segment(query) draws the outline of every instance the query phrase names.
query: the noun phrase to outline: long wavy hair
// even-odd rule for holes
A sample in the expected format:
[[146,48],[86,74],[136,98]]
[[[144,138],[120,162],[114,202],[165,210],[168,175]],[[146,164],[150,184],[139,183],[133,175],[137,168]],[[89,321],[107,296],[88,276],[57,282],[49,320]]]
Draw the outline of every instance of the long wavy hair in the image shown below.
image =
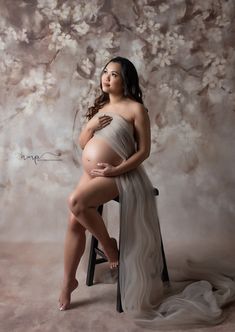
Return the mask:
[[[135,67],[131,61],[125,58],[118,56],[119,57],[112,58],[104,67],[101,73],[100,78],[100,85],[101,91],[102,89],[101,78],[105,69],[110,62],[115,62],[121,64],[121,74],[123,85],[123,92],[124,96],[134,100],[142,104],[143,104],[142,93],[141,89],[139,85],[139,79],[137,71]],[[101,95],[96,98],[93,106],[89,107],[86,114],[86,118],[91,119],[103,106],[109,102],[109,94],[102,91],[102,92]]]

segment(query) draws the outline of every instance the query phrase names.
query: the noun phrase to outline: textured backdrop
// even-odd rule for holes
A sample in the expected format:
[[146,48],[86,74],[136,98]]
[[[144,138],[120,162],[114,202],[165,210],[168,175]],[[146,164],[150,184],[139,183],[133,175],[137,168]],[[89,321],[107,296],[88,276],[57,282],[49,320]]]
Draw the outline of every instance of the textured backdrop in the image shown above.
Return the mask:
[[235,214],[235,159],[234,146],[235,104],[234,81],[235,56],[234,47],[235,5],[233,0],[173,0],[159,1],[141,0],[137,1],[103,0],[86,1],[28,0],[23,1],[1,0],[0,5],[0,160],[1,164],[0,185],[1,194],[0,207],[0,240],[5,241],[62,241],[68,212],[67,197],[75,186],[81,173],[81,151],[76,143],[86,111],[99,91],[99,76],[104,63],[113,56],[120,55],[129,58],[137,66],[144,95],[145,103],[149,110],[152,127],[152,154],[145,164],[154,185],[158,187],[160,192],[158,203],[161,226],[167,253],[174,258],[184,256],[190,260],[201,260],[219,255],[221,263],[234,248]]

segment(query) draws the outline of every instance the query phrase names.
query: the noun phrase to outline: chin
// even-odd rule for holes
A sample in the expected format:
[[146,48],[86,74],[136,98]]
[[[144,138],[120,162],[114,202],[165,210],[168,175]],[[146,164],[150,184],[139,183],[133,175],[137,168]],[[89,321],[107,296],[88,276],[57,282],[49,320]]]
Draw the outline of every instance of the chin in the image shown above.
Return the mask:
[[105,87],[101,89],[103,90],[102,91],[106,93],[110,93],[111,92],[110,89],[111,88]]

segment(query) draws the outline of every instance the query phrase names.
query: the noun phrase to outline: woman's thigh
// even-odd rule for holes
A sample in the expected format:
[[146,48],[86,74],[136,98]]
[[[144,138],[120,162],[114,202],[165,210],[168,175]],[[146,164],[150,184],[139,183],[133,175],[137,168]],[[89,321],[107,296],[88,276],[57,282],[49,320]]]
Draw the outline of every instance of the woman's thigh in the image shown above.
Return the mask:
[[70,197],[73,205],[77,203],[84,207],[96,207],[109,201],[119,195],[118,190],[115,179],[114,177],[91,177],[86,173],[84,173],[81,178],[78,185],[73,192]]

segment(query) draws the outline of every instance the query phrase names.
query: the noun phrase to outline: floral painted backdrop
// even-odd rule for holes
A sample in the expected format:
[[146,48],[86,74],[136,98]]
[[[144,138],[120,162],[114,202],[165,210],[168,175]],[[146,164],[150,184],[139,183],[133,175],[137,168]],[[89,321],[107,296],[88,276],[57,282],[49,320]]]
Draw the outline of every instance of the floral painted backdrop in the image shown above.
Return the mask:
[[133,1],[107,0],[79,1],[41,0],[9,1],[0,0],[0,116],[1,208],[0,237],[2,241],[62,241],[67,217],[67,197],[76,184],[81,173],[80,161],[81,151],[76,141],[84,119],[84,114],[99,92],[99,75],[104,64],[113,56],[119,55],[129,58],[136,65],[152,125],[152,154],[145,164],[153,183],[160,191],[158,205],[163,235],[167,251],[179,256],[187,250],[190,259],[190,248],[197,248],[199,253],[207,248],[208,254],[220,252],[222,256],[232,251],[235,210],[235,174],[234,170],[235,108],[234,73],[235,63],[235,4],[233,0],[139,0]]

